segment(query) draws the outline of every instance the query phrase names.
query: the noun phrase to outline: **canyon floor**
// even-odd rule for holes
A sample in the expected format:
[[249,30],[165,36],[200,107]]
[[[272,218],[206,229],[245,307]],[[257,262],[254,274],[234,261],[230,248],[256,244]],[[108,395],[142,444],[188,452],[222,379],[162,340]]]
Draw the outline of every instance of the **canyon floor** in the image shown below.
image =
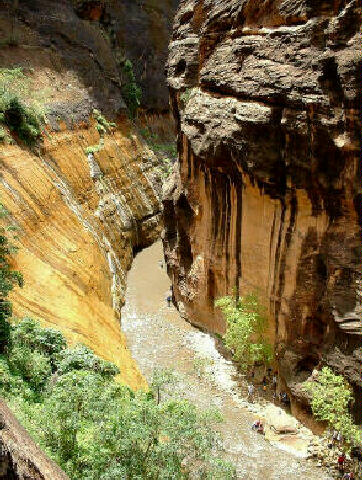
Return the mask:
[[[312,462],[283,450],[286,446],[281,445],[277,448],[269,443],[261,436],[252,431],[250,427],[256,416],[252,413],[245,399],[243,389],[235,389],[235,367],[217,352],[214,339],[209,335],[201,332],[182,319],[175,308],[167,305],[166,298],[170,285],[164,266],[161,266],[163,255],[161,243],[158,242],[137,255],[128,276],[126,302],[122,312],[122,328],[126,335],[128,345],[143,374],[150,381],[155,368],[172,368],[177,375],[178,380],[173,392],[175,396],[187,398],[203,408],[215,406],[221,411],[224,420],[220,428],[225,456],[237,465],[238,479],[280,479],[285,478],[310,480],[319,478],[325,480],[333,478]],[[200,372],[200,359],[206,359],[207,367],[204,373]]]

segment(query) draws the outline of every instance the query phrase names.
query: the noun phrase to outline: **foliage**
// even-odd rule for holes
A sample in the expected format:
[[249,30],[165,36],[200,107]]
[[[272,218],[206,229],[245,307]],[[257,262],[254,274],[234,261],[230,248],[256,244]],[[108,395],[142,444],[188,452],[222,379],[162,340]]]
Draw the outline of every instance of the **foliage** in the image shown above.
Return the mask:
[[[28,146],[32,146],[40,139],[45,121],[44,101],[39,93],[35,93],[31,87],[31,80],[24,73],[22,68],[15,68],[11,69],[3,68],[0,71],[0,122],[13,134],[14,134]],[[7,134],[2,126],[3,133],[1,141],[7,140]]]
[[[14,231],[14,227],[11,225],[9,226],[1,226],[0,229],[0,353],[4,352],[4,350],[10,339],[10,325],[8,320],[12,314],[12,304],[7,298],[9,294],[13,289],[15,285],[22,287],[23,285],[23,278],[20,272],[12,268],[10,261],[10,256],[17,251],[16,247],[10,242],[8,237],[10,232]],[[0,203],[0,219],[4,222],[8,215],[6,208]]]
[[194,94],[197,90],[196,88],[186,88],[180,95],[180,99],[182,103],[184,108],[186,107],[189,101]]
[[348,408],[353,400],[353,394],[351,388],[343,377],[339,375],[335,375],[329,367],[324,367],[319,373],[316,381],[307,381],[304,386],[305,390],[310,394],[312,398],[311,405],[313,414],[317,419],[328,423],[330,427],[341,432],[347,444],[358,445],[362,444],[362,432],[354,423]]
[[140,130],[141,135],[145,138],[147,143],[150,148],[156,155],[160,161],[161,171],[161,176],[166,180],[172,172],[173,168],[173,162],[176,161],[178,155],[176,142],[169,142],[161,141],[160,137],[157,134],[150,131],[149,128],[144,128]]
[[79,345],[71,349],[65,349],[58,355],[58,373],[63,374],[76,370],[84,370],[93,371],[105,377],[112,377],[120,373],[118,367],[111,363],[102,359],[95,355],[91,349],[83,345]]
[[133,69],[133,65],[130,60],[126,60],[123,65],[122,72],[123,85],[122,86],[122,95],[127,106],[129,111],[130,118],[133,119],[136,117],[137,111],[139,107],[141,102],[142,90],[137,84]]
[[199,378],[201,378],[208,374],[210,368],[213,364],[213,360],[210,358],[203,356],[196,356],[194,359],[193,364],[193,368],[196,374]]
[[272,347],[264,338],[265,329],[267,321],[256,296],[254,295],[249,295],[245,297],[235,298],[228,296],[221,298],[215,302],[216,307],[220,308],[223,313],[227,323],[227,329],[224,338],[227,347],[231,350],[233,357],[240,365],[243,370],[257,362],[268,364],[272,361],[273,353]]
[[167,394],[164,401],[158,393],[175,382],[173,371],[161,370],[155,372],[150,392],[134,392],[116,382],[113,377],[118,373],[117,367],[97,357],[89,348],[82,346],[68,348],[60,332],[50,329],[42,329],[38,323],[30,319],[26,319],[12,326],[12,342],[7,357],[0,355],[0,395],[5,395],[21,421],[47,452],[74,480],[115,480],[121,478],[145,479],[156,480],[187,479],[196,474],[196,478],[223,479],[234,479],[234,468],[215,456],[219,443],[214,425],[221,421],[220,415],[213,411],[200,412],[191,402],[174,400]]
[[101,136],[109,131],[116,126],[116,124],[112,122],[110,122],[103,116],[99,110],[95,109],[93,111],[93,115],[96,121],[96,128],[98,132],[99,132]]
[[9,353],[8,362],[9,367],[12,373],[19,377],[28,384],[29,388],[35,393],[39,393],[44,386],[51,373],[51,367],[50,360],[47,356],[36,350],[34,352],[31,348],[23,346],[12,345]]
[[86,155],[93,154],[98,152],[103,148],[104,144],[104,142],[102,138],[101,138],[99,143],[95,145],[89,146],[85,149],[85,151]]
[[36,351],[49,357],[53,372],[58,363],[60,354],[66,348],[66,342],[61,332],[52,328],[44,328],[36,321],[30,318],[24,318],[20,323],[14,326],[11,335],[12,343],[20,348],[26,348],[32,351]]
[[86,155],[93,154],[98,152],[103,149],[104,145],[104,135],[113,129],[117,125],[114,123],[109,121],[103,116],[99,110],[95,109],[93,111],[93,115],[96,121],[95,127],[98,132],[100,136],[99,144],[88,146],[85,150]]

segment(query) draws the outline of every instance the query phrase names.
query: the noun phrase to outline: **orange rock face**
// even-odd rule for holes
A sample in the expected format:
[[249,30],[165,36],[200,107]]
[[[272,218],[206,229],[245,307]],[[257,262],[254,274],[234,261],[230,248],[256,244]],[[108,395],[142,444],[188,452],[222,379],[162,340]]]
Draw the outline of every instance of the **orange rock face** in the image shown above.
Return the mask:
[[357,72],[362,60],[360,44],[361,7],[357,3],[289,0],[265,2],[228,0],[217,2],[184,0],[176,16],[168,64],[168,74],[172,104],[179,131],[180,169],[167,191],[164,203],[166,227],[165,248],[176,301],[181,312],[195,324],[217,332],[225,331],[225,322],[214,306],[214,300],[237,289],[241,295],[255,291],[269,311],[271,334],[274,338],[281,379],[294,398],[305,402],[300,386],[316,366],[327,364],[347,377],[354,386],[357,398],[362,398],[361,367],[361,253],[359,245],[361,232],[360,153],[360,92]]
[[13,293],[14,314],[19,317],[28,316],[40,319],[43,324],[60,329],[71,343],[81,342],[91,347],[99,355],[117,364],[121,371],[120,380],[135,388],[144,387],[144,381],[129,353],[120,326],[120,309],[123,303],[126,281],[125,277],[133,258],[133,249],[150,244],[160,233],[160,205],[157,189],[156,158],[135,136],[119,131],[105,137],[104,148],[93,156],[83,153],[86,147],[97,143],[99,137],[94,128],[51,135],[45,142],[43,151],[39,156],[17,146],[7,146],[1,150],[2,171],[1,186],[1,199],[10,213],[10,221],[19,227],[19,251],[14,259],[14,266],[24,274],[25,286]]

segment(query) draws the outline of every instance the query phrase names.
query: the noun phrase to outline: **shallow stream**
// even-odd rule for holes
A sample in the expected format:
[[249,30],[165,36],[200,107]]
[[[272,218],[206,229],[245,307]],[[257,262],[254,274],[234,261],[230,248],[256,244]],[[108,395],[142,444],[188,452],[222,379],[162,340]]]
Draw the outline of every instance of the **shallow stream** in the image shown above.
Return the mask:
[[246,393],[235,380],[236,368],[219,353],[211,336],[201,332],[182,319],[175,308],[167,305],[166,298],[171,284],[162,263],[163,255],[161,242],[159,242],[138,254],[128,275],[126,303],[122,313],[122,328],[126,335],[129,347],[143,374],[149,381],[155,368],[173,368],[178,375],[180,380],[175,389],[175,396],[187,398],[203,408],[215,406],[222,412],[224,420],[220,428],[224,448],[229,459],[237,465],[238,479],[280,479],[327,480],[331,478],[313,463],[295,456],[267,443],[263,437],[252,431],[250,427],[256,416],[245,407]]

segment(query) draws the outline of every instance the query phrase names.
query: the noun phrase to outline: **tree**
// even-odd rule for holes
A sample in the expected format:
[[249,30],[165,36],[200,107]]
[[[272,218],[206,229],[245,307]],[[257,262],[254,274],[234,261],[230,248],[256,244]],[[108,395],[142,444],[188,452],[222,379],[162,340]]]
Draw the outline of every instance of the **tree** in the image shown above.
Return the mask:
[[342,376],[334,374],[332,370],[328,367],[323,367],[314,381],[307,381],[304,386],[305,391],[309,393],[312,397],[311,404],[313,414],[319,421],[327,422],[330,427],[341,432],[346,443],[353,445],[360,445],[362,442],[362,432],[354,423],[348,408],[353,401],[353,395],[351,387]]
[[234,360],[238,362],[241,368],[245,370],[251,365],[257,362],[261,362],[265,365],[269,364],[272,360],[273,356],[273,351],[272,347],[264,338],[267,319],[266,318],[255,294],[244,297],[236,298],[228,296],[218,299],[214,305],[222,310],[227,324],[226,334],[224,336],[226,346],[231,350]]
[[[154,374],[151,391],[134,392],[113,379],[118,372],[117,367],[97,357],[90,349],[83,346],[67,347],[61,334],[51,329],[43,329],[35,320],[25,319],[11,329],[11,342],[6,355],[0,357],[0,395],[5,395],[21,421],[42,447],[68,474],[70,478],[78,480],[116,480],[123,478],[158,480],[166,480],[198,478],[226,480],[234,478],[234,467],[215,456],[220,444],[216,426],[222,419],[218,413],[212,410],[200,411],[192,402],[172,399],[170,386],[177,380],[170,370],[159,370]],[[159,395],[161,389],[165,391],[165,395]]]
[[[2,226],[0,229],[0,353],[4,352],[5,348],[9,341],[10,337],[10,325],[8,320],[12,314],[12,303],[6,299],[14,287],[14,285],[23,286],[23,278],[20,272],[11,268],[10,256],[18,250],[8,239],[8,233],[15,230],[13,226]],[[4,219],[8,216],[8,212],[4,206],[0,202],[0,219]]]

